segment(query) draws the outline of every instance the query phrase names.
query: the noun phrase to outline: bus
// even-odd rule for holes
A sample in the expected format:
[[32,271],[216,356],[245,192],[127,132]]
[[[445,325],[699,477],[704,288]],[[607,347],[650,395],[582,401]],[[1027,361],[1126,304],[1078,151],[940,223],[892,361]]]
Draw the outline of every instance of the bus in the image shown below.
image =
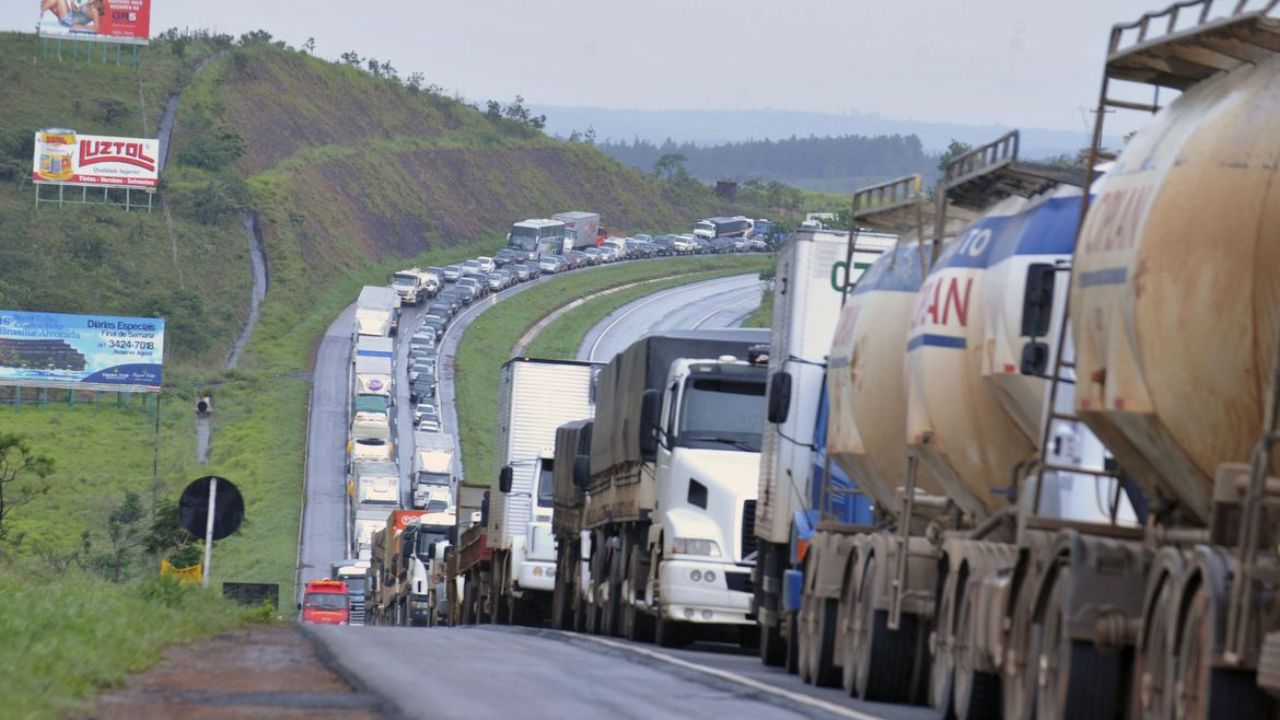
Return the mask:
[[702,220],[696,223],[694,227],[694,233],[695,237],[711,240],[723,237],[744,237],[752,231],[754,224],[752,220],[743,216],[719,217]]
[[563,251],[566,229],[565,223],[557,220],[545,219],[530,219],[513,224],[508,235],[508,248],[524,253],[527,259],[536,261],[542,256],[550,254],[560,255]]

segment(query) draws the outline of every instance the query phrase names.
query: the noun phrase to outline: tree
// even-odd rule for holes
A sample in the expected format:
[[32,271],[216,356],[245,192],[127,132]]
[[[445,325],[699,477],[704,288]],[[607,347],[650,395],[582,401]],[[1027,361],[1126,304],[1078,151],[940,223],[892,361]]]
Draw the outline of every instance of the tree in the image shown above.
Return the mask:
[[47,492],[49,487],[44,481],[53,473],[53,461],[46,456],[34,452],[25,436],[14,433],[0,433],[0,539],[5,537],[7,530],[5,522],[14,509],[26,505]]
[[349,65],[349,66],[359,68],[363,64],[363,60],[357,52],[353,51],[348,51],[343,53],[339,56],[341,61]]
[[97,119],[104,124],[110,126],[114,126],[130,115],[130,108],[126,103],[116,98],[102,99],[97,101],[98,110]]
[[95,559],[95,564],[106,578],[114,582],[119,582],[125,578],[125,568],[129,564],[131,552],[145,543],[145,537],[141,522],[145,514],[139,493],[126,489],[119,503],[113,506],[106,517],[105,527],[110,548],[109,552]]
[[406,85],[410,91],[415,92],[415,93],[420,91],[425,81],[425,75],[419,71],[415,71],[407,77]]
[[314,54],[315,45],[315,41],[314,37],[308,37],[306,41],[303,44],[303,50],[308,54]]
[[674,180],[676,177],[686,173],[684,166],[688,159],[683,154],[672,152],[661,154],[654,165],[653,173],[655,177],[669,181]]
[[486,104],[485,116],[491,120],[497,120],[502,118],[502,107],[500,103],[494,100],[489,100]]
[[945,173],[947,165],[961,155],[969,151],[972,146],[968,143],[954,139],[952,139],[949,144],[947,149],[942,154],[939,159],[938,166],[938,170]]

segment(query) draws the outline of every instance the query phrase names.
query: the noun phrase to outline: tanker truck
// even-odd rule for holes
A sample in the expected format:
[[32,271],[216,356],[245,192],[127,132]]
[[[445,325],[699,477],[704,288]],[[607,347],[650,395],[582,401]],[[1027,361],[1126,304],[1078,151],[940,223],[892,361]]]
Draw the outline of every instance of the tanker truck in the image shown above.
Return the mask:
[[[1069,271],[1055,278],[1067,287],[1069,320],[1058,328],[1025,327],[1027,372],[1048,374],[1050,411],[1038,466],[1029,476],[1030,496],[1020,552],[1036,560],[1025,580],[1010,579],[1005,606],[987,609],[995,628],[1011,628],[991,641],[1006,696],[1006,717],[1086,717],[1273,718],[1280,714],[1280,619],[1275,610],[1280,564],[1276,534],[1280,489],[1273,452],[1280,406],[1277,355],[1280,330],[1280,238],[1276,231],[1280,187],[1275,181],[1280,143],[1280,46],[1276,42],[1278,3],[1182,3],[1112,28],[1095,127],[1090,166],[1113,158],[1100,147],[1107,117],[1122,108],[1156,113],[1127,143],[1104,175],[1089,174],[1088,203]],[[1059,522],[1042,507],[1054,477],[1089,476],[1087,463],[1048,456],[1060,427],[1083,423],[1106,445],[1109,469],[1134,498],[1142,528],[1128,528],[1119,517],[1104,523]],[[1033,317],[1046,293],[1028,292],[1025,307]],[[1153,85],[1157,102],[1173,90],[1182,93],[1162,108],[1150,101]],[[1145,85],[1147,101],[1133,100],[1132,83]]]
[[652,635],[662,645],[679,645],[701,635],[755,636],[751,617],[750,560],[756,542],[752,529],[757,488],[760,434],[764,417],[765,371],[755,348],[767,348],[768,331],[759,330],[661,332],[639,340],[618,355],[600,372],[589,454],[575,459],[575,483],[588,489],[582,530],[590,532],[589,574],[591,586],[583,626],[640,640]]
[[[788,619],[781,609],[783,573],[795,564],[790,552],[793,538],[807,540],[806,530],[816,519],[816,506],[812,500],[815,442],[826,371],[827,356],[846,287],[881,253],[892,247],[894,236],[861,233],[858,254],[851,256],[847,233],[804,229],[795,232],[778,254],[769,361],[769,391],[762,443],[759,486],[754,529],[758,541],[754,577],[754,608],[761,635],[761,654],[768,664],[781,665],[785,657]],[[870,511],[865,496],[858,496],[845,510],[847,519]],[[796,511],[805,513],[805,520],[797,528]]]

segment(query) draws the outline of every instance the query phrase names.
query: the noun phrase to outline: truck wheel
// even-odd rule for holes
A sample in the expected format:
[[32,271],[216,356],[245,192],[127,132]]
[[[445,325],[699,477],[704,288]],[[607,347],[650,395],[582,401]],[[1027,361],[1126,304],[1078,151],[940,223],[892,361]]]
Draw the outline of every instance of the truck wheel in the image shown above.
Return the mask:
[[814,605],[814,632],[811,638],[810,649],[812,653],[809,666],[813,684],[822,687],[835,687],[840,685],[840,667],[834,663],[834,654],[836,634],[838,604],[836,600],[816,598]]
[[[1176,691],[1173,703],[1176,717],[1209,720],[1240,720],[1244,718],[1276,718],[1274,702],[1257,684],[1253,672],[1214,667],[1212,663],[1216,637],[1214,610],[1210,589],[1202,580],[1194,586],[1193,594],[1187,597],[1178,633],[1178,651],[1174,669],[1174,687]],[[1094,648],[1094,655],[1102,657]]]
[[812,632],[813,617],[812,605],[814,600],[813,596],[802,596],[801,607],[797,613],[798,639],[798,674],[802,682],[806,684],[813,684],[813,653],[811,647],[813,643]]
[[666,648],[678,648],[686,646],[690,642],[689,635],[689,629],[686,623],[665,618],[664,613],[659,613],[656,622],[654,638],[657,645]]
[[[1038,691],[1035,701],[1036,718],[1061,718],[1065,720],[1119,716],[1121,683],[1125,674],[1122,653],[1102,654],[1091,641],[1073,640],[1068,634],[1066,612],[1062,596],[1069,585],[1069,570],[1063,567],[1058,573],[1043,616],[1041,651],[1037,663],[1039,668]],[[1187,717],[1209,717],[1192,715]]]
[[859,599],[861,622],[858,638],[863,650],[859,658],[857,690],[860,697],[866,701],[907,702],[912,700],[914,643],[918,617],[903,614],[898,631],[890,631],[888,625],[889,610],[878,610],[875,606],[874,580],[877,569],[877,558],[872,554],[866,563]]
[[997,674],[975,670],[977,666],[973,644],[975,633],[975,612],[972,601],[973,593],[965,591],[960,602],[959,622],[953,645],[955,665],[954,674],[954,712],[957,720],[999,718],[1002,711],[1000,678]]
[[799,624],[796,612],[789,612],[786,619],[787,625],[787,635],[785,668],[788,673],[794,675],[799,673]]
[[771,667],[783,667],[786,662],[786,646],[780,630],[777,625],[768,625],[761,622],[758,627],[759,631],[759,647],[761,659],[764,665]]
[[857,688],[858,663],[861,653],[858,622],[859,612],[857,589],[857,580],[853,572],[848,570],[843,584],[839,610],[839,632],[845,638],[841,664],[842,672],[842,687],[848,695],[857,697]]

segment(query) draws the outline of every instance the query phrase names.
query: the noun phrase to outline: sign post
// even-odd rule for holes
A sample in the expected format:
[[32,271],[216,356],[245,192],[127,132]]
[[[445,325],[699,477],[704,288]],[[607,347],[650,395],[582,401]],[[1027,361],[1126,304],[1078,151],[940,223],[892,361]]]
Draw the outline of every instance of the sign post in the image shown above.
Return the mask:
[[206,511],[206,519],[205,542],[202,585],[207,588],[210,582],[213,538],[218,478],[215,476],[210,478],[208,505]]

